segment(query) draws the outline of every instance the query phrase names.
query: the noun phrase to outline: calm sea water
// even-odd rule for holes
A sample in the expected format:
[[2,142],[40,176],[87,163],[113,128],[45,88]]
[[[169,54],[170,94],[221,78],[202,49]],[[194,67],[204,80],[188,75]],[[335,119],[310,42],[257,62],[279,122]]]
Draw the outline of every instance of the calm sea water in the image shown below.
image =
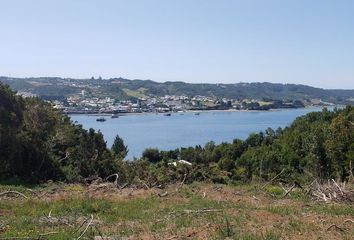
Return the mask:
[[140,157],[144,149],[151,147],[155,147],[161,150],[170,150],[178,148],[199,145],[203,145],[209,141],[214,141],[215,143],[230,142],[236,138],[245,139],[250,133],[262,131],[269,127],[275,129],[279,127],[285,127],[298,117],[312,111],[321,111],[321,108],[305,108],[301,109],[278,110],[274,111],[246,112],[242,111],[236,112],[203,112],[198,115],[191,113],[185,113],[181,115],[178,113],[174,113],[170,116],[165,116],[161,114],[131,115],[121,116],[115,119],[111,119],[108,115],[106,122],[96,122],[97,116],[81,115],[71,115],[71,119],[81,124],[87,129],[92,128],[96,130],[100,130],[103,134],[108,146],[111,146],[116,135],[119,134],[124,140],[129,149],[127,160],[136,157]]

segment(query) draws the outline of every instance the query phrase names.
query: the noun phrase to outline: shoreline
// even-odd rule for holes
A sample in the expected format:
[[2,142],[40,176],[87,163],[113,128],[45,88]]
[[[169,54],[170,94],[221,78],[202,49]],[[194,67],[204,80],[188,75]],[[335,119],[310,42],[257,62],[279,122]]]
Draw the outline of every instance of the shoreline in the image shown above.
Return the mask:
[[[194,113],[210,113],[215,112],[213,113],[223,112],[227,113],[228,112],[271,112],[287,110],[305,109],[310,108],[314,108],[335,107],[343,107],[341,106],[304,106],[306,107],[298,108],[278,108],[266,110],[239,110],[235,109],[219,110],[189,110],[182,112],[164,112],[166,113],[158,112],[142,112],[140,113],[136,112],[118,113],[119,118],[120,117],[127,116],[131,116],[138,115],[136,116],[143,115],[161,115],[169,113],[173,115],[180,115]],[[113,114],[111,113],[65,113],[68,115],[78,115],[97,116],[110,116]]]

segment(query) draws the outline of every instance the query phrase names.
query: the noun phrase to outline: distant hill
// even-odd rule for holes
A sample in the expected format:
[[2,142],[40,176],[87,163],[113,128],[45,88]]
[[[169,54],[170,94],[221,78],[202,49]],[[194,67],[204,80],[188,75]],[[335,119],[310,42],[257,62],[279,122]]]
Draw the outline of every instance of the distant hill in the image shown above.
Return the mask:
[[161,83],[148,80],[131,80],[122,78],[100,79],[77,79],[50,77],[30,78],[18,78],[0,77],[0,81],[9,85],[14,89],[18,91],[24,91],[33,93],[43,98],[61,98],[78,93],[85,89],[87,94],[94,96],[109,96],[118,99],[133,99],[146,96],[180,95],[193,96],[200,95],[218,98],[247,99],[253,99],[262,100],[266,99],[291,100],[301,100],[320,99],[325,102],[338,103],[353,104],[354,98],[354,90],[330,90],[303,85],[293,84],[280,84],[264,82],[250,83],[220,84],[199,84],[180,82],[167,82]]

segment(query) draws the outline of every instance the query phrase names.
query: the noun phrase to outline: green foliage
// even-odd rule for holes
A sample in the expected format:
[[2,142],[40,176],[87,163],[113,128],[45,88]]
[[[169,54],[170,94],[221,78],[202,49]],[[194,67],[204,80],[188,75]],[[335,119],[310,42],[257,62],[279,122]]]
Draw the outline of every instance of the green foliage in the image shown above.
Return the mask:
[[148,148],[147,150],[146,148],[142,155],[142,157],[148,161],[148,162],[152,163],[156,163],[162,160],[162,157],[158,149],[156,148]]
[[124,159],[127,155],[128,151],[129,151],[127,146],[124,143],[124,141],[118,134],[115,138],[111,149],[113,153],[117,155],[119,158]]
[[[35,182],[50,180],[78,181],[86,177],[99,176],[104,178],[113,173],[119,173],[119,182],[133,183],[142,181],[150,186],[161,184],[181,182],[188,183],[195,181],[207,181],[217,183],[245,182],[254,180],[261,181],[268,181],[280,173],[278,180],[289,182],[297,181],[301,183],[314,178],[327,179],[334,178],[344,181],[349,179],[352,175],[354,148],[354,107],[349,106],[345,108],[332,111],[325,109],[321,112],[314,112],[298,118],[288,128],[275,130],[268,128],[263,132],[251,134],[246,140],[235,139],[232,143],[222,143],[218,145],[211,141],[204,146],[198,145],[194,147],[182,148],[169,151],[160,151],[155,148],[149,148],[144,151],[141,159],[132,161],[123,161],[128,151],[122,138],[116,136],[111,152],[107,147],[101,132],[96,132],[92,129],[86,130],[80,125],[73,124],[69,117],[60,113],[49,104],[35,98],[24,99],[14,94],[7,86],[0,84],[0,180]],[[192,165],[186,164],[179,160],[189,161]]]
[[6,86],[0,84],[0,153],[0,180],[12,178],[21,180],[24,182],[37,182],[49,180],[57,180],[76,181],[89,176],[95,175],[104,177],[116,171],[116,163],[110,151],[106,148],[106,144],[101,133],[96,133],[92,128],[88,131],[83,129],[82,126],[72,124],[70,118],[56,111],[51,105],[36,98],[28,98],[24,99],[16,95]]
[[280,197],[284,195],[284,191],[281,187],[275,186],[267,186],[265,189],[266,192],[274,196],[279,197]]

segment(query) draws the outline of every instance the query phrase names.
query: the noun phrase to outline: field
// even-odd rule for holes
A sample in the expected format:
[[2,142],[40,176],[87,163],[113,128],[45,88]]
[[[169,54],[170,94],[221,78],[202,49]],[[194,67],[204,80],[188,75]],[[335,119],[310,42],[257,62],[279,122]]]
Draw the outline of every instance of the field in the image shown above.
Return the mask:
[[276,186],[266,186],[262,188],[255,185],[243,185],[231,186],[211,184],[172,185],[164,188],[135,188],[131,187],[117,188],[113,184],[79,185],[56,184],[52,183],[32,188],[20,186],[0,185],[0,239],[156,239],[273,239],[354,239],[354,206],[346,203],[324,203],[312,200],[300,190],[295,190],[285,197],[283,188]]
[[137,98],[147,98],[148,96],[143,93],[147,90],[143,88],[140,88],[136,91],[128,89],[129,88],[123,88],[123,91],[129,96]]

